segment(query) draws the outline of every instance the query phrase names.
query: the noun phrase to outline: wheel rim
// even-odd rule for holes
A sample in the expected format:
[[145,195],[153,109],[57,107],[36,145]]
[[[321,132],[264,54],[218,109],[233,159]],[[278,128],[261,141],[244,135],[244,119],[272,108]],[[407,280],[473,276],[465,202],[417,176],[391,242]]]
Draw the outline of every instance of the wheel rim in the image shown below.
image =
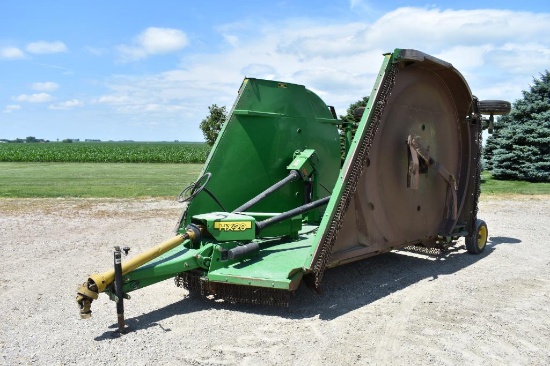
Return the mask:
[[479,249],[482,249],[484,247],[487,240],[487,234],[488,236],[487,229],[485,226],[481,226],[478,230],[478,236],[477,245]]

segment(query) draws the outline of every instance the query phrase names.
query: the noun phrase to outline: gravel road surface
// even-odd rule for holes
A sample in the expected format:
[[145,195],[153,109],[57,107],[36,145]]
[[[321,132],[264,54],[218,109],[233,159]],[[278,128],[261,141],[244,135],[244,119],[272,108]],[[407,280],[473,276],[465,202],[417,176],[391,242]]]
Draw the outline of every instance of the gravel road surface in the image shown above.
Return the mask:
[[88,274],[111,268],[113,245],[130,246],[134,255],[170,237],[181,208],[178,203],[165,200],[45,199],[0,199],[0,244],[2,252],[0,270],[0,365],[28,364],[51,365],[79,364],[176,365],[427,365],[550,365],[550,196],[528,197],[483,197],[478,215],[488,223],[489,242],[484,254],[477,256],[467,254],[462,239],[447,253],[437,256],[402,251],[390,253],[327,271],[323,279],[323,292],[319,295],[301,285],[288,309],[217,302],[191,297],[170,280],[133,293],[132,300],[125,302],[127,323],[133,331],[123,336],[116,336],[116,306],[103,295],[92,304],[93,318],[81,321],[75,300],[77,286],[86,280]]

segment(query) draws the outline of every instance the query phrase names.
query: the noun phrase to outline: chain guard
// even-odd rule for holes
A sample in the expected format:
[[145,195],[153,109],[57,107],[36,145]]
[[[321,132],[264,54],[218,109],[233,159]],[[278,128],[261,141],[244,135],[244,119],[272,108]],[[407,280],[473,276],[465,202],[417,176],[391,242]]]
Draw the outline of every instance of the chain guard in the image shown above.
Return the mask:
[[342,226],[345,214],[356,191],[358,182],[363,172],[365,166],[365,162],[369,155],[370,150],[376,134],[389,97],[393,88],[398,71],[398,66],[393,64],[385,79],[378,98],[371,122],[350,164],[350,172],[341,198],[336,208],[335,213],[329,228],[321,243],[320,253],[314,265],[312,266],[314,278],[314,288],[319,289],[324,271],[329,260],[339,232]]
[[221,299],[233,303],[255,304],[262,305],[270,305],[282,307],[288,307],[290,302],[290,298],[293,292],[287,290],[244,285],[230,284],[218,282],[211,282],[200,273],[191,271],[189,272],[182,272],[175,277],[175,285],[186,289],[192,294],[200,294],[201,297],[206,298]]

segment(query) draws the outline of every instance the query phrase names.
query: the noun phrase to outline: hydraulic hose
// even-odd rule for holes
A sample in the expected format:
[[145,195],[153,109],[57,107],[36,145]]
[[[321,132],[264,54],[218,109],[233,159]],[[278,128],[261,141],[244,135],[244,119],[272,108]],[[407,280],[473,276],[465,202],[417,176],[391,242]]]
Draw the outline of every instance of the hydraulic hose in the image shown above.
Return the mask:
[[265,228],[295,216],[312,210],[319,207],[326,205],[329,201],[331,196],[327,196],[327,197],[314,201],[291,210],[285,212],[278,215],[256,223],[256,232],[258,233]]
[[244,204],[232,211],[233,212],[244,212],[250,208],[254,205],[262,200],[288,183],[292,182],[298,179],[300,176],[299,172],[295,170],[291,170],[288,176],[283,179],[256,196]]

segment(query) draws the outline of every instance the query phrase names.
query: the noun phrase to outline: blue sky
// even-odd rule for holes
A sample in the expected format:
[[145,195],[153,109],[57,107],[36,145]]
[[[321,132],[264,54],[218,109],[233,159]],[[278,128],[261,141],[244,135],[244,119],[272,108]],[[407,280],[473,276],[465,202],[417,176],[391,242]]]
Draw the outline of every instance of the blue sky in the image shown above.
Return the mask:
[[539,74],[550,67],[550,2],[546,0],[508,1],[411,1],[391,0],[382,2],[357,0],[317,1],[106,1],[98,0],[91,2],[2,0],[0,4],[0,138],[12,139],[33,136],[52,140],[70,138],[111,140],[172,141],[203,141],[199,123],[208,114],[208,106],[214,103],[231,107],[244,76],[279,80],[306,85],[342,115],[349,104],[369,94],[384,53],[397,48],[414,48],[438,57],[453,64],[465,77],[475,95],[482,99],[506,99],[514,102]]

